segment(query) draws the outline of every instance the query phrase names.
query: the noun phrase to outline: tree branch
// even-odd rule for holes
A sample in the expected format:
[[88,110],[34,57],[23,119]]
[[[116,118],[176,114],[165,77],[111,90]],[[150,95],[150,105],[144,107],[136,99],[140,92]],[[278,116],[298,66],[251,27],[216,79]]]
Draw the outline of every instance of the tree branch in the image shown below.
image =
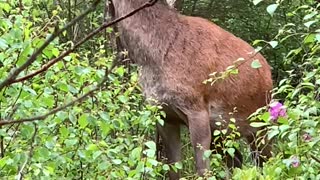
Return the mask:
[[108,23],[106,22],[101,26],[93,31],[85,37],[82,39],[70,49],[64,52],[58,57],[51,60],[47,63],[43,65],[40,69],[33,72],[25,76],[12,81],[10,84],[16,83],[18,82],[22,82],[35,76],[45,71],[56,63],[63,59],[64,57],[68,55],[74,51],[80,46],[84,43],[103,30],[133,15],[144,8],[152,6],[153,4],[157,2],[157,0],[150,0],[138,8],[123,16],[112,21]]
[[46,40],[42,46],[35,51],[27,60],[24,64],[17,68],[12,69],[10,73],[7,78],[6,78],[1,82],[0,83],[0,91],[5,87],[11,84],[15,80],[18,75],[35,61],[38,55],[40,55],[45,48],[57,37],[66,30],[82,19],[88,14],[94,10],[100,1],[101,0],[95,0],[91,7],[89,8],[77,17],[75,18],[66,25],[61,29],[59,30],[56,29],[50,37]]
[[[113,62],[111,67],[106,71],[104,79],[94,88],[93,89],[74,100],[66,104],[59,107],[55,108],[48,112],[42,115],[37,116],[18,120],[11,120],[7,119],[3,120],[0,121],[0,126],[11,124],[27,122],[31,122],[39,120],[43,120],[47,118],[47,117],[67,108],[74,105],[75,104],[84,100],[93,93],[101,88],[108,79],[108,74],[112,73],[111,72],[116,66],[119,62],[116,58]],[[158,0],[149,0],[149,1],[143,4],[143,5],[127,14],[117,19],[116,19],[109,23],[105,23],[100,27],[93,32],[88,35],[88,36],[77,44],[85,42],[85,39],[89,39],[90,38],[99,32],[103,29],[121,21],[133,15],[139,11],[147,7],[153,6]],[[65,52],[68,52],[70,51],[75,48],[73,48],[68,51]],[[9,82],[7,85],[11,83],[13,82]],[[1,87],[0,85],[0,89],[1,91]],[[52,61],[55,60],[54,58]],[[6,86],[5,84],[3,87]]]

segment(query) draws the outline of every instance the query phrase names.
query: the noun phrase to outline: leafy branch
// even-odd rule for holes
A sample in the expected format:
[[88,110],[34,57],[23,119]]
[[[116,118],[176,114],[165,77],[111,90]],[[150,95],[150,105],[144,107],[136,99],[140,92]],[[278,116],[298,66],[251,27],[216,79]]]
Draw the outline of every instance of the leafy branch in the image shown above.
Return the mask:
[[0,91],[5,87],[13,83],[17,76],[24,70],[31,65],[42,52],[53,40],[69,28],[81,20],[88,14],[94,10],[95,10],[100,0],[95,0],[91,6],[91,7],[75,18],[67,24],[61,29],[55,29],[52,35],[42,44],[40,48],[39,48],[28,58],[26,62],[19,67],[12,70],[7,78],[6,78],[1,82],[0,83]]
[[48,112],[42,115],[37,116],[29,118],[26,118],[18,120],[1,120],[0,122],[0,126],[11,124],[27,122],[31,122],[39,120],[44,120],[49,116],[54,114],[71,106],[72,106],[77,103],[81,102],[91,95],[96,91],[100,89],[101,89],[105,82],[107,82],[108,78],[108,76],[114,68],[115,68],[119,61],[116,60],[116,58],[113,62],[112,66],[107,70],[104,78],[103,78],[101,82],[92,89],[86,93],[70,102],[59,107],[55,108]]
[[[143,9],[154,5],[158,0],[150,0],[145,3],[138,8],[132,11],[127,14],[116,19],[108,23],[105,23],[101,26],[84,38],[71,49],[67,51],[57,58],[51,60],[48,63],[35,73],[30,74],[25,77],[15,80],[17,76],[22,70],[17,73],[12,73],[7,79],[0,83],[0,91],[4,87],[10,85],[16,81],[20,82],[30,78],[44,71],[73,51],[82,44],[89,39],[104,29],[117,23],[133,15]],[[0,121],[0,126],[11,124],[27,122],[31,122],[39,120],[45,120],[49,116],[54,114],[84,100],[91,95],[96,91],[101,89],[104,84],[108,81],[108,76],[114,68],[118,65],[119,61],[118,62],[116,58],[113,62],[111,67],[106,71],[105,76],[100,83],[88,92],[79,97],[72,101],[59,107],[53,109],[45,114],[28,118],[18,119],[20,120],[5,119]],[[52,37],[56,37],[58,33],[54,33],[56,34],[52,36],[44,43],[47,44],[44,48],[39,48],[28,60],[23,66],[29,62],[29,66],[34,60],[50,42],[53,40]],[[70,27],[71,22],[66,26]],[[37,55],[33,58],[31,58],[35,54]],[[76,18],[77,20],[81,15]],[[71,21],[75,23],[75,20]],[[66,27],[62,28],[66,30]],[[57,31],[61,33],[63,31]],[[13,71],[16,72],[17,70]],[[51,39],[51,41],[48,40]],[[17,68],[20,69],[22,68]]]
[[32,54],[24,64],[18,68],[14,69],[6,79],[1,82],[0,83],[0,90],[1,90],[5,87],[14,83],[21,82],[31,78],[45,71],[50,67],[56,63],[61,60],[66,56],[71,53],[77,48],[81,45],[100,32],[108,27],[109,27],[131,16],[145,8],[149,7],[154,5],[158,0],[150,0],[145,3],[138,8],[132,11],[127,14],[116,19],[108,23],[105,23],[101,26],[89,34],[84,38],[77,43],[74,47],[68,50],[63,53],[58,57],[51,60],[40,68],[40,69],[32,73],[21,78],[15,79],[18,75],[35,61],[37,56],[40,55],[43,50],[57,37],[67,29],[82,19],[89,13],[95,9],[100,0],[96,0],[89,9],[88,9],[80,15],[67,24],[67,25],[60,30],[55,30],[55,31],[44,43],[40,48],[36,50],[36,52]]
[[94,36],[101,32],[103,30],[114,25],[115,24],[133,15],[139,11],[145,8],[153,5],[157,0],[152,0],[147,2],[140,7],[125,15],[110,22],[107,22],[87,35],[87,36],[82,39],[77,43],[70,49],[64,52],[58,57],[51,60],[47,63],[45,64],[39,69],[25,76],[12,81],[10,84],[12,84],[24,81],[33,77],[45,71],[68,55],[73,52],[80,46],[90,39]]
[[208,84],[209,82],[211,86],[219,80],[223,80],[231,76],[232,75],[237,75],[239,72],[239,67],[240,67],[248,62],[252,60],[251,67],[255,69],[257,69],[261,67],[260,61],[257,59],[253,59],[259,53],[269,45],[270,44],[265,44],[263,47],[257,50],[255,50],[253,54],[249,57],[245,59],[243,58],[239,58],[235,61],[234,61],[232,65],[228,66],[225,70],[226,71],[218,72],[214,72],[210,74],[209,73],[209,78],[204,80],[203,83],[204,84]]

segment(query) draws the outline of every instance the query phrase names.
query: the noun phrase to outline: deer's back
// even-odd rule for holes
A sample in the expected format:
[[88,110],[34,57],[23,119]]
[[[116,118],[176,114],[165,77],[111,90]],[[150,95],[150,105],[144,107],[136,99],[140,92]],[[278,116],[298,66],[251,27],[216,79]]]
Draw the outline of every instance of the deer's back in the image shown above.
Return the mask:
[[[267,93],[272,87],[270,68],[265,59],[259,53],[252,57],[254,50],[249,44],[214,24],[204,19],[179,15],[172,11],[164,9],[158,11],[165,15],[152,15],[153,11],[143,14],[138,14],[122,22],[120,30],[122,31],[122,38],[131,54],[130,56],[142,67],[140,80],[144,93],[148,97],[155,98],[162,102],[169,103],[181,109],[188,108],[206,108],[199,105],[205,106],[214,107],[223,111],[231,111],[235,106],[244,115],[248,115],[253,112],[258,108],[266,104]],[[233,65],[235,60],[243,57],[247,61],[239,67],[239,74],[231,76],[212,85],[206,85],[202,82],[209,78],[209,74],[216,72],[223,72],[229,66]],[[256,69],[251,68],[251,62],[257,59],[258,59],[263,67]],[[159,5],[153,9],[164,8]]]

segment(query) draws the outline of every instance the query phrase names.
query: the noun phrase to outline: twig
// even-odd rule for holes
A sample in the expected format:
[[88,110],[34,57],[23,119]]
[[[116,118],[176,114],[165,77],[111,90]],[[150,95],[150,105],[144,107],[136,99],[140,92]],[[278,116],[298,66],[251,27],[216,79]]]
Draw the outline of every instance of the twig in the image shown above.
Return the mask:
[[[4,146],[4,139],[2,135],[0,138],[0,156],[2,159],[5,155]],[[1,125],[0,128],[1,129],[2,129]]]
[[313,155],[311,155],[311,158],[317,162],[320,163],[320,159]]
[[57,37],[66,30],[82,19],[88,14],[95,9],[98,4],[101,1],[99,0],[95,0],[91,7],[89,8],[77,17],[75,18],[62,28],[63,29],[58,30],[56,29],[52,35],[44,42],[44,44],[33,53],[24,64],[17,68],[13,69],[10,73],[7,78],[6,78],[1,82],[0,83],[0,91],[5,87],[9,85],[15,80],[18,75],[35,61],[38,55],[40,55],[45,48]]
[[31,139],[31,147],[29,151],[28,155],[25,161],[21,167],[18,173],[17,178],[17,179],[22,180],[23,178],[23,171],[29,160],[30,159],[31,159],[33,155],[34,145],[36,135],[38,131],[38,128],[36,124],[34,124],[35,129],[33,135]]
[[[17,131],[19,130],[20,124],[17,124],[17,125],[13,131],[12,135],[9,140],[9,141],[6,145],[3,151],[4,152],[8,151],[7,150],[10,146],[10,145],[15,139],[17,135]],[[14,126],[16,125],[14,124],[13,123],[10,127],[6,128],[8,130],[5,132],[9,133],[7,132]]]

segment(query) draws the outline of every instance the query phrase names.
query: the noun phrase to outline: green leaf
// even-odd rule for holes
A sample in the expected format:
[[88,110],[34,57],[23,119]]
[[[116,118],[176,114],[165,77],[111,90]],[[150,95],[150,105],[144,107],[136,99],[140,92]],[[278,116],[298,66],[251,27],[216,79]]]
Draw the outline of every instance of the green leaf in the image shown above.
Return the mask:
[[106,121],[110,121],[110,115],[108,113],[104,112],[99,112],[100,117],[104,120]]
[[[3,3],[6,1],[1,1],[1,7],[5,12],[9,13],[12,8],[11,7],[9,3]],[[9,1],[8,0],[8,2],[9,2]]]
[[169,165],[165,164],[162,166],[162,168],[163,170],[168,171],[170,169]]
[[0,161],[0,166],[1,168],[5,166],[6,164],[7,166],[7,159],[8,161],[9,157],[3,157],[5,158],[1,158]]
[[61,120],[63,121],[64,120],[68,118],[68,114],[65,112],[61,111],[57,113],[57,117]]
[[148,159],[147,162],[154,166],[157,166],[159,163],[157,160],[153,159]]
[[75,72],[79,75],[85,75],[89,73],[90,73],[90,69],[85,67],[80,66],[76,66],[75,68]]
[[91,144],[86,148],[91,151],[95,151],[99,149],[97,145],[95,144]]
[[309,36],[308,34],[304,40],[305,45],[306,44],[309,43],[313,43],[315,41],[316,35],[314,34],[309,34]]
[[288,120],[287,119],[283,117],[279,117],[278,119],[278,123],[281,124],[288,124]]
[[88,124],[87,116],[84,114],[79,118],[78,122],[81,128],[85,128]]
[[278,41],[271,41],[269,42],[268,43],[272,46],[270,47],[274,48],[278,45]]
[[38,149],[38,152],[40,156],[46,159],[47,157],[48,159],[49,153],[49,152],[47,148],[42,148],[42,147]]
[[106,29],[107,34],[108,33],[109,33],[113,32],[113,28],[109,27]]
[[318,32],[315,37],[316,41],[319,42],[320,42],[320,34]]
[[269,123],[261,122],[253,122],[249,124],[251,125],[250,126],[258,128],[259,127],[267,126],[268,124]]
[[313,21],[309,21],[303,24],[308,28],[310,28],[311,25],[317,22],[316,20],[311,20]]
[[65,143],[67,147],[71,147],[75,145],[76,143],[77,145],[78,140],[76,139],[69,139],[65,140]]
[[129,99],[129,98],[123,95],[119,95],[118,98],[119,99],[121,103],[127,103]]
[[122,76],[124,75],[125,71],[124,67],[123,66],[119,66],[121,67],[117,68],[117,70],[116,70],[119,75]]
[[149,149],[145,150],[144,153],[148,156],[146,157],[153,158],[154,158],[155,154],[156,151]]
[[256,5],[263,1],[264,0],[253,0],[253,4]]
[[260,119],[267,123],[268,122],[269,122],[270,117],[270,113],[268,112],[267,112],[263,113],[263,114],[259,116],[259,120]]
[[261,42],[266,42],[263,40],[254,40],[253,45],[256,45]]
[[267,7],[267,11],[272,17],[274,14],[274,13],[278,7],[278,4],[272,4]]
[[222,131],[221,129],[222,134],[226,135],[224,134],[226,134],[228,130],[227,129],[223,129]]
[[29,137],[31,133],[32,135],[34,131],[34,127],[30,125],[26,125],[28,124],[24,125],[20,130],[22,132],[20,132],[22,137]]
[[65,92],[69,92],[68,85],[64,83],[60,82],[58,85],[58,88],[63,91]]
[[305,15],[303,19],[306,20],[307,20],[313,17],[318,14],[316,11],[313,11],[312,13]]
[[162,127],[164,124],[164,120],[162,119],[158,119],[157,121]]
[[220,130],[214,130],[214,136],[218,136],[221,132]]
[[209,158],[212,153],[212,151],[210,150],[206,150],[203,155],[204,157],[202,158],[206,159],[210,159]]
[[268,139],[271,139],[275,136],[279,134],[279,130],[274,128],[274,129],[271,130],[268,134]]
[[62,138],[67,138],[69,136],[69,132],[67,128],[65,126],[61,126],[63,127],[60,127],[59,131],[61,135]]
[[288,125],[283,125],[279,126],[279,129],[281,132],[282,133],[288,130],[289,128],[290,130],[290,126]]
[[135,159],[140,159],[141,155],[142,148],[140,147],[136,147],[138,148],[133,149],[131,152],[130,158]]
[[53,48],[52,50],[52,54],[56,57],[58,57],[60,52],[59,51],[57,48]]
[[5,50],[7,47],[8,49],[8,46],[6,40],[5,40],[1,38],[0,39],[0,49]]
[[177,162],[173,165],[178,169],[182,169],[183,167],[182,163],[181,162]]
[[123,162],[119,159],[113,159],[112,162],[117,165],[121,164]]
[[20,66],[25,63],[28,57],[28,55],[32,54],[33,49],[32,48],[30,44],[28,44],[23,50],[20,55],[17,62],[17,65]]
[[55,96],[50,96],[42,98],[42,102],[47,106],[50,108],[52,108],[53,107],[55,102],[54,97]]
[[261,68],[262,66],[259,60],[257,59],[255,60],[253,60],[251,64],[251,67],[255,69]]
[[150,149],[156,151],[156,145],[154,141],[149,141],[144,144]]
[[72,57],[71,56],[67,56],[63,58],[65,61],[71,61]]
[[227,150],[228,154],[232,157],[234,157],[235,149],[236,148],[228,148]]
[[311,89],[312,91],[314,89],[315,85],[312,83],[308,82],[304,82],[300,84],[302,87]]

